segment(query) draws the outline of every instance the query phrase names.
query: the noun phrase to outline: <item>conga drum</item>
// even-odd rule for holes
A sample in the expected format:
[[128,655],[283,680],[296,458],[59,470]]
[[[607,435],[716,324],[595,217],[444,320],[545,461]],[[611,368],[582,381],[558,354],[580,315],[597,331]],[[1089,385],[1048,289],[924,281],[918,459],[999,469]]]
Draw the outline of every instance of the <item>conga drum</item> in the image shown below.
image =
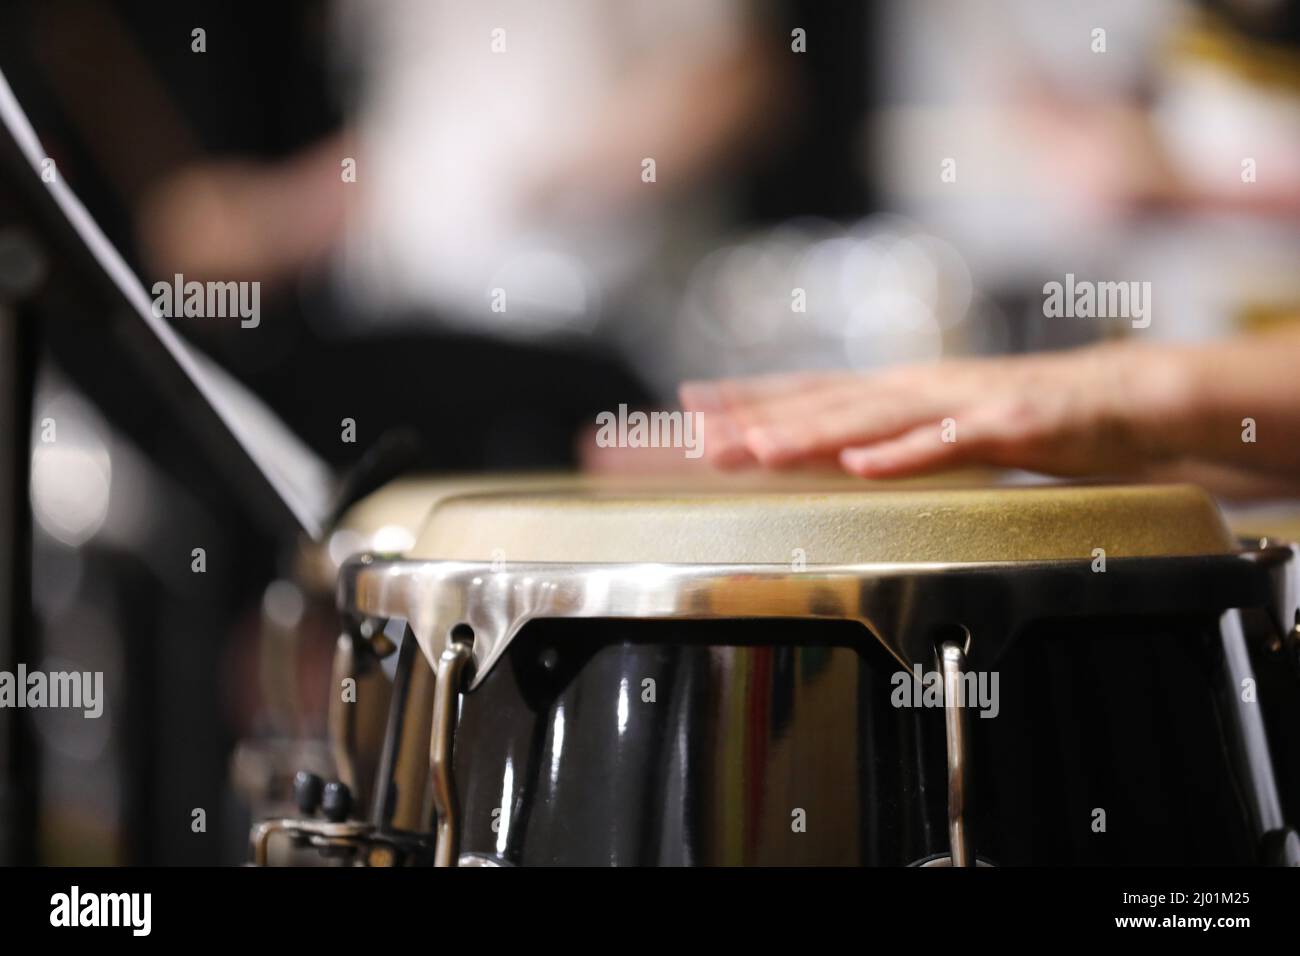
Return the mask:
[[263,842],[279,829],[362,862],[494,865],[932,865],[1296,863],[1300,850],[1279,796],[1268,728],[1259,708],[1256,662],[1283,672],[1296,618],[1293,551],[1288,545],[1234,540],[1211,497],[1187,485],[897,490],[665,491],[580,484],[447,495],[431,507],[408,549],[353,557],[339,571],[339,605],[354,641],[401,632],[437,675],[426,722],[390,720],[390,735],[428,740],[427,770],[417,785],[387,769],[376,780],[377,807],[392,805],[392,790],[418,786],[426,817],[397,825],[381,811],[367,821],[281,821],[257,834]]

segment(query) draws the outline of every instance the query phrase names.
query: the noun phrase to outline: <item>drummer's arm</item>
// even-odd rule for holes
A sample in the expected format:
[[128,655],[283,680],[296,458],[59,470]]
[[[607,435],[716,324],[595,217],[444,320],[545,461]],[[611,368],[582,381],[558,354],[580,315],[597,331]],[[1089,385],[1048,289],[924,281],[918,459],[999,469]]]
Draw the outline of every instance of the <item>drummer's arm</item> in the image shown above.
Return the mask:
[[1289,328],[1181,350],[1179,359],[1185,377],[1181,385],[1182,409],[1168,423],[1148,422],[1152,446],[1158,455],[1177,455],[1257,473],[1300,479],[1300,329]]

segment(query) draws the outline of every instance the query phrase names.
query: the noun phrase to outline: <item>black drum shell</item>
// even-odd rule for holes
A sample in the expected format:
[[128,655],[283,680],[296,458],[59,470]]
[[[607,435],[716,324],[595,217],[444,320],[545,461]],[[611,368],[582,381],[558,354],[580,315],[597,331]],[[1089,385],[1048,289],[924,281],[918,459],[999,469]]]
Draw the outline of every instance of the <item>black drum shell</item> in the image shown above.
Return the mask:
[[[462,698],[454,764],[463,813],[461,852],[511,865],[908,865],[948,853],[946,753],[942,707],[895,707],[901,665],[857,622],[782,619],[733,621],[537,620],[527,625],[480,684]],[[967,709],[972,772],[968,819],[978,856],[995,864],[1233,864],[1258,862],[1247,805],[1226,741],[1223,716],[1225,687],[1216,621],[1202,617],[1136,617],[1042,622],[1024,630],[998,661],[981,662],[975,635],[970,668],[997,677],[997,716]]]

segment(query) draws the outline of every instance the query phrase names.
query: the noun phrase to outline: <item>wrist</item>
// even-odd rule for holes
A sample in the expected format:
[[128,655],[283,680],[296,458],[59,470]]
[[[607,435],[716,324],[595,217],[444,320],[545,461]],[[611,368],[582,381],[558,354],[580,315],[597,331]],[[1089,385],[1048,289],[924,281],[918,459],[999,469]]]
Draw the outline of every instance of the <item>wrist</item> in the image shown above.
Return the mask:
[[1170,463],[1190,455],[1196,440],[1198,411],[1204,395],[1205,362],[1203,350],[1194,347],[1153,345],[1126,345],[1116,347],[1115,354],[1104,357],[1104,361],[1113,362],[1120,380],[1119,390],[1125,409],[1124,417],[1137,452],[1149,463]]

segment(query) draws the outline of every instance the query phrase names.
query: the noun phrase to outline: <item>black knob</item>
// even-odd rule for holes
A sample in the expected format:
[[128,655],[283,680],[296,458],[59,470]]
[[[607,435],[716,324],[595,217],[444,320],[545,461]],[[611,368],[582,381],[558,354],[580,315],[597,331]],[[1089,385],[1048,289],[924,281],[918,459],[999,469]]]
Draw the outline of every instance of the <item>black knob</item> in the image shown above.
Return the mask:
[[334,822],[342,822],[347,818],[352,807],[352,798],[349,788],[341,782],[333,781],[324,785],[321,807],[327,820]]
[[294,802],[302,813],[309,816],[314,814],[321,805],[324,784],[321,777],[316,774],[306,771],[298,771],[293,780],[292,789]]

